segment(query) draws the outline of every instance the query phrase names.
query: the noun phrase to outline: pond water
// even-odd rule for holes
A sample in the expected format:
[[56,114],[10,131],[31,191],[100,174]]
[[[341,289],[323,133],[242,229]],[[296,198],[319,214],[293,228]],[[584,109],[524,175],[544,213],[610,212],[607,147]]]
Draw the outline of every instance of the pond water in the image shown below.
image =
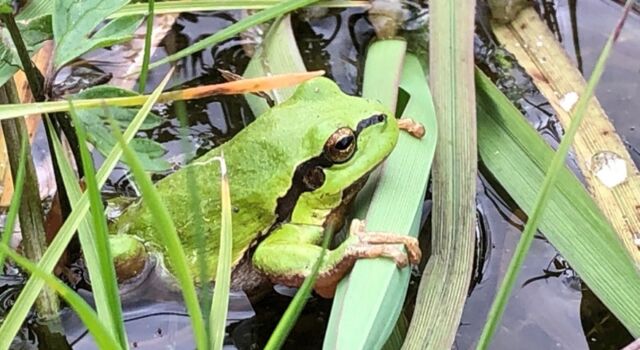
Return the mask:
[[[526,349],[552,348],[565,349],[613,349],[628,344],[632,339],[628,333],[591,293],[552,246],[539,234],[534,241],[499,329],[492,344],[493,349],[513,348]],[[472,349],[482,328],[499,280],[503,275],[522,229],[524,216],[486,172],[479,177],[478,197],[479,237],[484,246],[477,249],[484,262],[477,272],[456,339],[456,348]],[[363,52],[375,33],[360,9],[330,10],[323,16],[306,21],[296,17],[293,24],[299,46],[308,69],[324,69],[347,93],[358,94]],[[616,46],[597,92],[598,97],[636,161],[640,164],[640,132],[637,127],[640,104],[640,14],[632,13]],[[192,347],[189,325],[177,293],[161,288],[163,283],[152,278],[125,297],[124,303],[130,339],[137,348],[155,349],[171,344],[177,348]],[[579,63],[586,76],[590,73],[601,47],[620,14],[620,5],[609,0],[570,1],[547,2],[554,28],[570,56]],[[189,127],[188,140],[193,151],[200,154],[228,140],[254,118],[242,97],[211,97],[188,103]],[[228,327],[230,348],[251,349],[262,348],[290,298],[273,292],[250,307],[241,295],[234,299],[231,318],[244,319]],[[217,68],[241,73],[249,60],[244,49],[253,41],[251,37],[232,39],[181,61],[181,69],[169,86],[193,86],[224,81]],[[152,57],[156,60],[224,27],[241,16],[239,11],[211,14],[184,14],[172,20],[169,33]],[[330,300],[312,298],[284,348],[320,349],[331,304]],[[525,91],[518,102],[530,121],[550,143],[557,144],[561,130],[551,108],[526,79],[519,78],[515,82]],[[177,122],[172,116],[172,108],[166,108],[158,112],[171,119],[147,135],[164,143],[168,150],[166,159],[178,163],[184,160]],[[68,339],[75,349],[92,349],[91,339],[72,314],[67,311],[62,315]],[[114,50],[100,50],[85,57],[91,68],[117,75],[128,62],[107,57],[114,54]],[[125,168],[117,168],[105,188],[105,194],[135,194]],[[6,306],[15,294],[19,279],[7,277],[3,285],[0,301]],[[37,340],[40,328],[32,327],[22,332],[20,345],[47,347]],[[166,67],[152,71],[147,88],[152,89],[166,73]],[[423,23],[427,17],[427,10],[416,10],[414,23]],[[90,300],[86,282],[77,287]],[[484,51],[492,51],[491,42],[485,42]],[[424,227],[423,238],[428,239],[428,227]],[[407,30],[419,37],[410,25]],[[96,153],[96,164],[103,160]],[[415,294],[415,282],[409,292]]]

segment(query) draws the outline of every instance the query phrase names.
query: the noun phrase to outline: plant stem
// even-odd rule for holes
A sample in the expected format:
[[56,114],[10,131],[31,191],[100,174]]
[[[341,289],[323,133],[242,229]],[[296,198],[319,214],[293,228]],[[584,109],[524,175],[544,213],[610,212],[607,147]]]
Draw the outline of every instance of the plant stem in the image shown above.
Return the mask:
[[150,59],[151,43],[151,39],[153,30],[154,18],[154,14],[155,0],[148,0],[148,12],[146,25],[145,40],[144,50],[143,57],[142,68],[139,79],[139,86],[138,90],[140,94],[144,94],[148,75]]
[[[44,79],[41,73],[33,64],[13,15],[9,13],[0,15],[0,19],[2,20],[10,34],[15,47],[33,97],[36,102],[43,102],[46,98],[44,90]],[[56,187],[59,193],[58,197],[61,207],[62,216],[65,218],[69,215],[71,208],[65,187],[57,163],[53,162],[52,166],[54,171],[54,175],[56,182]],[[54,127],[58,135],[60,135],[60,125],[65,122],[61,119],[65,117],[59,113],[55,113],[52,119]],[[45,129],[47,137],[49,150],[53,153],[53,146],[49,136],[50,134],[49,125],[45,123]],[[70,139],[68,129],[65,135],[70,140],[70,144],[77,146],[77,142],[72,142],[75,138],[75,133],[73,133]],[[76,161],[80,158],[75,155],[79,152],[74,149],[74,157]]]
[[[43,212],[39,195],[39,191],[35,168],[31,154],[29,143],[27,141],[26,146],[27,158],[25,164],[25,176],[23,194],[19,211],[19,217],[22,234],[22,245],[26,257],[33,261],[40,261],[46,249]],[[19,156],[21,147],[20,136],[28,134],[24,118],[15,118],[2,121],[2,129],[4,134],[12,175],[15,180],[19,167]],[[45,288],[36,301],[36,309],[39,315],[45,319],[57,319],[59,308],[58,298],[51,289]],[[0,102],[9,103],[18,103],[18,98],[14,82],[11,78],[0,90]]]

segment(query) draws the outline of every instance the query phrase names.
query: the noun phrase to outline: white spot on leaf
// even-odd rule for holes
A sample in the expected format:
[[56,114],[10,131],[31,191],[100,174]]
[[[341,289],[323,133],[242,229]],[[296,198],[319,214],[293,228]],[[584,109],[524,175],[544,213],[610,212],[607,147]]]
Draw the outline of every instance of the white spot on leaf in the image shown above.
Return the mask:
[[608,151],[602,151],[595,154],[592,158],[589,167],[599,181],[609,188],[612,188],[624,182],[628,178],[626,161],[616,153]]
[[559,103],[562,108],[567,112],[571,112],[570,111],[576,103],[577,102],[579,97],[577,93],[572,91],[567,93],[560,99]]

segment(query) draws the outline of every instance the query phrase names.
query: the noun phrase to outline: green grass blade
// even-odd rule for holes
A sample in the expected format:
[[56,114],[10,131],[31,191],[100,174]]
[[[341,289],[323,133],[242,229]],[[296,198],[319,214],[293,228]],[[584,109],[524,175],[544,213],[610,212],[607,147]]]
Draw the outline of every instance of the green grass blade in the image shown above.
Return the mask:
[[108,314],[100,316],[106,316],[106,321],[122,348],[127,348],[127,339],[119,296],[119,290],[108,237],[108,230],[104,212],[104,208],[96,178],[92,159],[86,145],[86,133],[75,112],[72,101],[69,99],[69,107],[71,119],[75,126],[81,157],[81,161],[84,171],[88,195],[89,193],[90,210],[93,226],[93,234],[95,246],[89,248],[97,252],[98,264],[101,280],[105,284],[101,287],[105,292],[105,300],[99,302],[105,302],[107,305]]
[[[180,13],[185,12],[210,11],[249,10],[258,10],[268,8],[278,4],[281,0],[223,0],[219,1],[203,0],[192,0],[190,1],[163,1],[156,4],[156,14]],[[147,5],[143,3],[136,3],[127,5],[109,17],[118,17],[132,15],[142,15],[147,13]],[[369,1],[320,1],[316,6],[323,7],[339,8],[356,7],[369,7]]]
[[166,247],[167,254],[173,268],[173,273],[179,285],[191,322],[197,349],[207,349],[208,341],[202,312],[198,299],[193,277],[189,271],[187,259],[169,212],[164,204],[149,175],[145,173],[143,166],[133,150],[128,146],[126,141],[122,136],[117,122],[112,121],[112,129],[121,147],[147,205],[156,225],[156,232]]
[[[23,288],[14,305],[0,326],[0,345],[0,349],[8,349],[21,326],[36,298],[44,286],[44,282],[40,279],[30,278]],[[51,273],[67,245],[85,217],[89,209],[89,196],[85,192],[77,203],[77,208],[72,211],[38,264],[39,268],[45,272]],[[158,99],[162,91],[168,82],[173,71],[171,70],[146,101],[124,134],[124,138],[129,142],[143,123],[144,119]],[[122,148],[116,144],[99,170],[96,177],[98,184],[102,186],[122,155]]]
[[[122,327],[122,321],[114,324],[108,295],[110,287],[107,285],[112,281],[106,281],[108,274],[103,275],[102,271],[101,262],[96,248],[97,246],[89,218],[85,218],[79,225],[78,229],[78,234],[82,249],[84,261],[91,279],[91,285],[93,297],[99,317],[104,320],[108,329],[115,330]],[[51,124],[47,117],[46,122],[49,123],[50,139],[52,140],[54,156],[59,167],[65,187],[72,209],[77,209],[82,193],[80,186],[60,141]],[[116,312],[121,313],[118,309]]]
[[335,231],[334,227],[328,225],[325,229],[323,235],[322,250],[311,271],[311,273],[304,281],[285,311],[285,312],[272,333],[265,347],[265,350],[274,350],[282,348],[287,336],[293,328],[307,301],[315,284],[320,267]]
[[232,262],[232,223],[231,204],[229,182],[223,153],[221,153],[219,161],[220,165],[221,179],[220,183],[221,189],[220,193],[221,199],[221,221],[220,244],[216,274],[216,278],[209,319],[212,349],[222,349],[225,334],[226,322],[228,307]]
[[634,0],[627,0],[623,15],[620,21],[609,37],[597,61],[586,88],[577,102],[569,128],[566,132],[552,160],[539,193],[536,197],[534,208],[528,220],[521,238],[515,250],[514,254],[490,311],[478,345],[478,349],[487,349],[497,326],[500,321],[512,290],[518,273],[526,256],[547,204],[556,180],[560,171],[563,167],[572,142],[580,124],[584,118],[588,103],[592,96],[601,76],[615,41],[620,31],[632,4]]
[[[28,260],[13,251],[7,245],[0,245],[0,250],[29,272],[34,277],[43,281],[58,293],[74,310],[82,322],[87,328],[100,349],[123,349],[97,315],[84,299],[69,287],[50,274]],[[13,337],[9,337],[10,342]]]
[[146,23],[145,40],[143,58],[141,70],[139,78],[139,86],[138,90],[140,94],[144,94],[145,91],[147,78],[149,69],[151,46],[151,39],[153,31],[155,8],[155,0],[148,0],[148,11],[144,14],[147,16]]
[[[437,132],[434,109],[425,76],[418,59],[411,54],[404,57],[405,43],[400,41],[386,40],[375,42],[369,49],[366,62],[363,95],[395,105],[398,85],[411,96],[402,114],[422,123],[426,130],[426,135],[421,141],[405,133],[401,133],[398,143],[386,162],[366,214],[368,230],[393,232],[417,237],[422,209],[422,205],[436,144]],[[363,259],[358,261],[349,275],[339,285],[333,304],[324,344],[324,349],[377,349],[383,346],[392,332],[402,309],[410,276],[410,269],[398,270],[393,262],[383,259]]]
[[[16,177],[14,180],[14,192],[11,199],[8,213],[7,214],[1,240],[3,246],[9,246],[9,243],[12,236],[19,210],[25,179],[25,164],[27,157],[27,151],[28,149],[27,144],[29,139],[27,135],[22,135],[21,150],[19,158],[19,166]],[[4,266],[5,258],[4,253],[0,251],[0,267]]]
[[256,25],[276,18],[290,12],[317,2],[319,0],[287,0],[279,2],[275,5],[245,18],[210,36],[201,40],[185,49],[164,58],[151,64],[148,68],[152,69],[164,64],[175,61],[182,58],[195,53],[215,44],[232,37],[243,31],[248,29]]

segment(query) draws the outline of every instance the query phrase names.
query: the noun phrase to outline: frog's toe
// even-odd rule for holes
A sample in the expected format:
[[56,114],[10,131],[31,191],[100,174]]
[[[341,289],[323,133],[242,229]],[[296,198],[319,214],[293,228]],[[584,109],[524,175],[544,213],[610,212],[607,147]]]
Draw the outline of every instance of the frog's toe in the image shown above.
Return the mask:
[[362,243],[351,246],[348,253],[359,258],[372,258],[383,257],[393,259],[398,268],[403,268],[408,265],[409,261],[407,254],[397,247],[393,245],[381,244],[374,244]]
[[[405,256],[411,264],[417,265],[421,259],[421,252],[418,240],[414,237],[403,235],[386,232],[366,231],[366,223],[362,220],[354,219],[351,224],[350,233],[357,236],[360,242],[371,245],[390,246],[397,244],[403,244],[407,252]],[[389,255],[381,255],[379,256],[393,257]]]

